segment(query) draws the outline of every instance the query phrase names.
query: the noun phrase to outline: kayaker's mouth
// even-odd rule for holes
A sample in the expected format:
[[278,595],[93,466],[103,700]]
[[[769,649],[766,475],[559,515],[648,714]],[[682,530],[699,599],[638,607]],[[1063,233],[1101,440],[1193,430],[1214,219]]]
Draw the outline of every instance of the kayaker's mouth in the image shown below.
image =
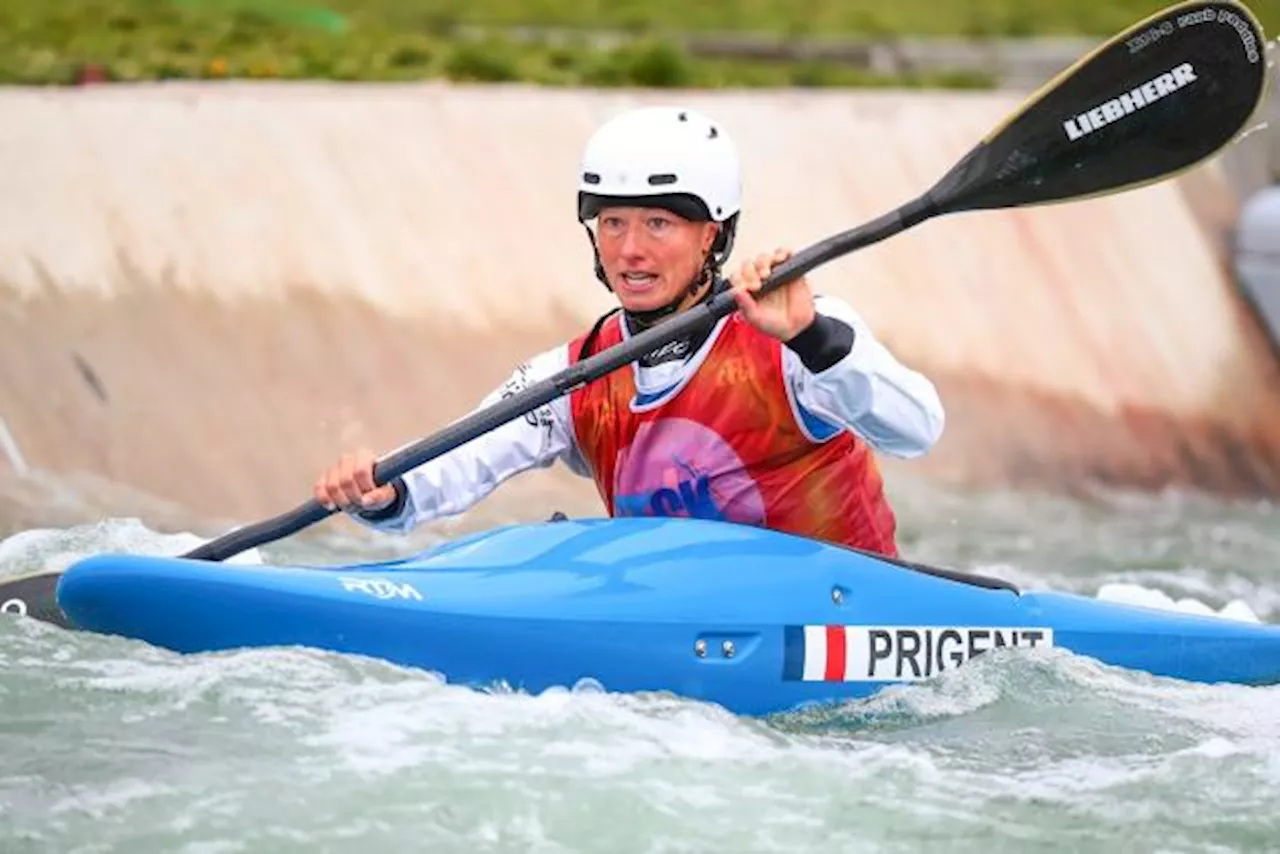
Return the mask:
[[626,271],[621,273],[619,277],[627,290],[634,292],[642,292],[650,290],[661,280],[657,274],[641,271]]

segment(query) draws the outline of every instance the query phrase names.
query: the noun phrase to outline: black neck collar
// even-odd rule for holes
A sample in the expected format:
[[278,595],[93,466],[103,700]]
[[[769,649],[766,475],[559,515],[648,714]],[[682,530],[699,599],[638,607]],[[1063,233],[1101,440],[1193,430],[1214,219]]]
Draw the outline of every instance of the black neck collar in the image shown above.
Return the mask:
[[[683,361],[699,349],[711,334],[714,324],[709,324],[689,334],[676,339],[643,356],[639,361],[642,366],[649,367],[671,361]],[[623,319],[630,334],[634,335],[644,331],[659,323],[668,316],[676,313],[678,302],[669,306],[647,312],[637,312],[623,311]],[[728,283],[720,278],[689,308],[697,305],[709,303],[714,296],[728,288]]]

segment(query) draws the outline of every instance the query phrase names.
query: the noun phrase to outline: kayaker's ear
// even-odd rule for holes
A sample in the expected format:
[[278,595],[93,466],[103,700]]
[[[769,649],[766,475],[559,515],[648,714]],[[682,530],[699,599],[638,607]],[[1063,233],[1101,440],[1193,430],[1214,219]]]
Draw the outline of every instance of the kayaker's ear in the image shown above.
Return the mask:
[[718,235],[723,227],[722,224],[714,222],[708,222],[708,228],[704,229],[702,244],[702,253],[705,255],[710,253],[715,245]]

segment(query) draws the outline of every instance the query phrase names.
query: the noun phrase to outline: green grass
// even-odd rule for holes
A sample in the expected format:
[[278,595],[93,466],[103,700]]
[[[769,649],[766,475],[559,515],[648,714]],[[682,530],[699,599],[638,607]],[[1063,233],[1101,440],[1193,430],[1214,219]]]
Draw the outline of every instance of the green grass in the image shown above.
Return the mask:
[[[500,26],[527,25],[581,28],[619,28],[634,31],[752,31],[784,34],[941,35],[1109,35],[1168,5],[1157,0],[919,0],[329,0],[323,4],[298,0],[267,0],[276,8],[324,7],[351,18],[376,17],[441,26],[459,23]],[[1261,0],[1249,4],[1267,28],[1280,23],[1280,0]]]
[[[616,28],[635,32],[658,31],[752,31],[784,34],[941,35],[1109,35],[1166,6],[1158,0],[898,0],[322,0],[170,0],[213,10],[249,5],[292,20],[343,19],[354,22],[390,22],[442,32],[457,24],[500,26],[524,25],[575,28]],[[1267,27],[1280,21],[1280,0],[1260,0],[1249,4]]]
[[[0,83],[67,83],[90,63],[115,80],[236,77],[313,78],[343,80],[408,80],[440,77],[472,81],[527,81],[546,85],[653,86],[855,86],[916,85],[983,88],[993,81],[978,73],[896,78],[880,77],[851,65],[831,62],[759,61],[689,56],[671,42],[672,32],[749,31],[787,35],[1111,33],[1157,8],[1157,4],[1127,0],[1099,3],[1035,0],[935,0],[915,2],[884,0],[553,0],[209,0],[0,0]],[[508,28],[519,25],[584,31],[565,42],[514,39]],[[592,28],[621,28],[633,36],[619,46],[605,47],[587,35]],[[1262,21],[1280,20],[1280,0],[1256,3]]]

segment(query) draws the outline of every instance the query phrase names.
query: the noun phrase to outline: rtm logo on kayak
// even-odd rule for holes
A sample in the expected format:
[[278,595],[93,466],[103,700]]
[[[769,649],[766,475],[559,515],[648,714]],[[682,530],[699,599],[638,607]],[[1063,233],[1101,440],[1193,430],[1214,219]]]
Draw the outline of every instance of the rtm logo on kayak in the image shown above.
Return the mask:
[[423,601],[423,597],[410,583],[399,583],[383,578],[366,578],[343,576],[338,579],[347,592],[358,592],[367,594],[381,600],[400,599]]
[[1198,80],[1191,63],[1182,63],[1176,67],[1117,97],[1063,122],[1063,128],[1069,140],[1075,141],[1146,106]]
[[1053,646],[1053,629],[1031,627],[942,627],[809,625],[785,627],[784,679],[790,681],[909,681],[924,679],[954,668],[989,650],[1007,647],[1037,648]]

